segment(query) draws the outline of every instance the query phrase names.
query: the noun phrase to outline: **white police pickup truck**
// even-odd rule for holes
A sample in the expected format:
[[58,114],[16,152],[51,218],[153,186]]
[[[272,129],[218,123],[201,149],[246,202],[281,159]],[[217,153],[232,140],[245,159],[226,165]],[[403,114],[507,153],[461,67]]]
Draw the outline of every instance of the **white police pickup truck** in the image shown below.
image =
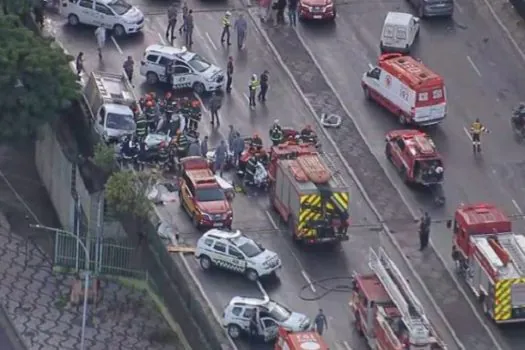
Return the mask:
[[260,277],[265,276],[274,275],[281,266],[281,261],[276,253],[265,249],[253,240],[243,235],[240,231],[232,232],[223,231],[216,229],[211,229],[204,234],[198,241],[196,247],[195,256],[200,262],[202,269],[207,270],[215,266],[228,270],[244,274],[250,281],[257,281]]
[[123,0],[63,0],[60,13],[67,18],[70,25],[75,26],[80,23],[95,26],[100,26],[113,31],[114,36],[118,37],[139,32],[144,26],[144,15],[138,8],[129,4]]
[[[144,53],[140,68],[140,74],[146,77],[147,83],[153,85],[159,82],[167,83],[171,80],[173,89],[192,88],[196,93],[201,94],[205,92],[210,92],[222,89],[225,83],[225,74],[224,70],[210,63],[198,54],[188,51],[185,47],[179,48],[159,44],[155,44],[147,47]],[[174,71],[173,75],[170,80],[166,74],[168,65],[173,65]]]

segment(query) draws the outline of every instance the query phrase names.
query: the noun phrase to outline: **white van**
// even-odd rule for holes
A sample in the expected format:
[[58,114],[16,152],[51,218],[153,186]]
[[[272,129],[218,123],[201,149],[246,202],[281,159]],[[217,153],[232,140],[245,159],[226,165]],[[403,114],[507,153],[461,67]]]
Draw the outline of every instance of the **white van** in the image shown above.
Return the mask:
[[382,29],[380,45],[381,52],[391,52],[408,53],[410,50],[415,40],[419,33],[420,25],[420,19],[408,13],[394,12],[388,12]]
[[62,4],[61,14],[66,16],[70,25],[75,26],[80,23],[95,26],[102,26],[108,30],[112,30],[114,35],[118,37],[134,33],[141,31],[144,25],[144,14],[136,7],[131,5],[123,0],[64,0]]

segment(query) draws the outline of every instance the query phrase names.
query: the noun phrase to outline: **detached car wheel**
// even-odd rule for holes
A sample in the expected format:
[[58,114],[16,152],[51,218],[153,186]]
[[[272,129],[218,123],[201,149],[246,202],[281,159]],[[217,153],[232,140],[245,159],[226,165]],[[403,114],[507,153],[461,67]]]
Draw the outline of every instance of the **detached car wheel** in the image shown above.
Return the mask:
[[70,14],[68,17],[68,22],[71,26],[75,26],[79,24],[79,20],[78,16],[74,15],[75,14]]
[[246,275],[247,279],[253,282],[255,282],[257,281],[259,277],[257,272],[256,271],[252,269],[248,269],[246,272]]
[[227,328],[228,335],[233,339],[238,339],[241,335],[241,328],[237,325],[233,324],[229,324]]
[[204,255],[199,258],[201,268],[204,270],[207,270],[211,269],[212,265],[211,259],[207,256]]
[[114,26],[113,31],[114,35],[117,37],[123,37],[126,33],[126,32],[123,26],[118,24]]
[[205,91],[205,86],[201,83],[197,82],[193,84],[193,88],[196,93],[200,95],[204,93]]

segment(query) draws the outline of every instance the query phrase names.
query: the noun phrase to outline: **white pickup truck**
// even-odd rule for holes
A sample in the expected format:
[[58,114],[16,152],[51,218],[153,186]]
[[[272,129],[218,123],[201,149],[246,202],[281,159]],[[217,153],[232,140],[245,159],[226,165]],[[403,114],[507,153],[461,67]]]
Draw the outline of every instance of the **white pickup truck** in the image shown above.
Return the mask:
[[91,116],[94,129],[107,143],[119,141],[123,136],[134,134],[136,128],[134,114],[131,108],[132,104],[137,102],[133,89],[127,78],[122,74],[118,74],[103,72],[92,72],[83,91],[83,97]]

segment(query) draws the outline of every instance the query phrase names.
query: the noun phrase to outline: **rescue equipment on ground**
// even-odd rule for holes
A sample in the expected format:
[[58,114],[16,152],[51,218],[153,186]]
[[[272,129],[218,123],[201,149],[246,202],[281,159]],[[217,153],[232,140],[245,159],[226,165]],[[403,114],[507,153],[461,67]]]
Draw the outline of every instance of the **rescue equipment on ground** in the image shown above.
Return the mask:
[[525,321],[525,235],[513,233],[510,219],[502,210],[492,204],[484,203],[460,206],[455,212],[452,226],[452,221],[446,222],[449,228],[453,226],[453,246],[452,257],[456,264],[457,269],[481,304],[485,314],[497,323],[516,323]]
[[354,324],[357,331],[366,339],[369,346],[372,350],[399,350],[403,349],[414,350],[446,350],[446,345],[438,337],[431,324],[427,318],[424,309],[404,277],[395,264],[381,247],[377,253],[370,248],[368,265],[374,274],[362,274],[354,273],[354,291],[349,304],[350,310],[354,316]]
[[332,114],[322,113],[320,117],[320,121],[323,126],[323,127],[330,128],[339,128],[341,125],[342,121],[342,117],[338,115],[334,114]]

